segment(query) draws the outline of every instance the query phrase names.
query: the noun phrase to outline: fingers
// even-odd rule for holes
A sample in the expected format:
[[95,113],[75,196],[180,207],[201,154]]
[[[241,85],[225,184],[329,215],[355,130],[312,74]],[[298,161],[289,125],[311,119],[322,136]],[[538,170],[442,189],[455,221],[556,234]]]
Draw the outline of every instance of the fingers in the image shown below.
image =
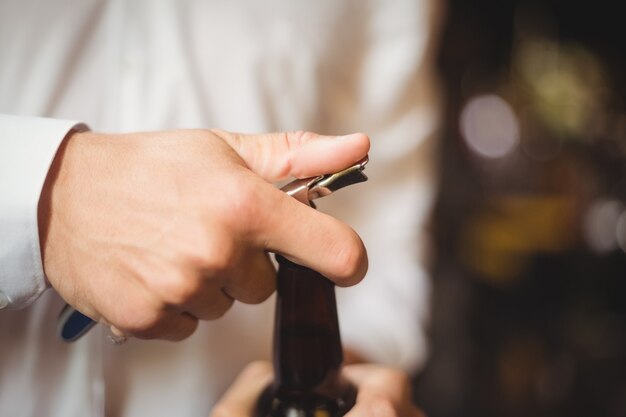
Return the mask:
[[195,294],[190,300],[177,307],[178,309],[183,311],[200,320],[214,320],[223,316],[233,305],[234,299],[228,294],[215,282],[210,281],[204,283],[204,289]]
[[[235,300],[250,304],[256,304],[265,300],[272,294],[276,287],[276,275],[274,267],[266,253],[255,250],[250,252],[228,273],[224,273],[220,280],[205,280],[201,277],[195,278],[202,280],[202,289],[195,294],[192,299],[184,303],[180,308],[201,320],[213,320],[219,318],[231,307]],[[225,283],[224,288],[221,283]]]
[[265,201],[260,204],[266,205],[261,212],[266,216],[264,228],[260,230],[260,234],[265,239],[263,243],[267,249],[285,256],[294,262],[307,267],[312,268],[341,286],[353,285],[362,279],[367,271],[368,263],[366,250],[359,236],[349,226],[326,214],[319,212],[276,190],[273,194],[268,191]]
[[358,387],[357,401],[353,409],[345,416],[350,417],[423,417],[423,415],[411,401],[410,381],[405,373],[398,370],[370,364],[346,366],[343,371],[347,378],[353,381]]
[[[354,230],[330,216],[315,211],[262,181],[256,176],[237,182],[235,195],[228,195],[224,200],[233,201],[224,216],[236,219],[227,223],[239,229],[240,240],[256,239],[254,245],[283,255],[297,263],[314,269],[342,286],[353,285],[363,278],[367,270],[367,256],[363,243]],[[298,132],[256,135],[234,134],[222,131],[213,131],[236,150],[250,169],[267,180],[273,180],[289,176],[306,177],[341,170],[365,156],[369,149],[369,138],[361,133],[341,137],[323,136],[308,132]],[[236,299],[241,292],[236,288],[229,288]]]
[[270,383],[272,376],[272,368],[270,362],[258,361],[250,364],[243,370],[221,399],[214,407],[211,413],[211,417],[248,417],[253,415],[254,407],[262,390]]
[[403,372],[398,370],[377,365],[369,364],[359,364],[345,367],[344,372],[347,378],[354,381],[359,387],[359,395],[364,398],[377,396],[381,395],[392,400],[398,404],[410,398],[410,382],[407,375]]
[[274,271],[263,250],[273,250],[299,263],[317,270],[342,285],[353,284],[365,274],[367,258],[361,241],[352,229],[329,216],[319,213],[287,196],[266,181],[290,176],[305,177],[343,169],[365,156],[369,148],[369,139],[363,133],[341,137],[326,137],[306,132],[260,135],[243,135],[216,132],[220,137],[203,130],[146,133],[116,136],[93,134],[69,144],[54,192],[45,242],[46,272],[52,285],[64,299],[89,316],[115,327],[122,335],[179,340],[191,334],[198,324],[198,319],[212,319],[220,316],[233,304],[233,298],[252,303],[265,299],[274,288]]
[[290,176],[298,178],[302,178],[335,172],[346,168],[367,155],[370,145],[369,139],[365,134],[359,133],[343,136],[326,136],[304,131],[255,135],[232,133],[221,131],[213,131],[233,147],[246,163],[250,169],[267,180],[272,181],[284,179]]
[[[142,339],[158,339],[174,341],[180,341],[185,339],[193,334],[197,328],[198,324],[198,319],[186,313],[171,312],[161,312],[155,320],[131,323],[121,322],[123,325],[111,326],[111,331],[115,336],[122,337],[134,337]],[[109,320],[103,320],[105,323]]]
[[[189,322],[189,318],[196,320],[214,320],[223,316],[232,306],[235,299],[245,303],[259,303],[268,298],[275,289],[275,270],[267,254],[258,250],[251,250],[239,261],[234,263],[232,268],[221,272],[219,277],[208,277],[203,275],[203,270],[188,269],[182,271],[166,273],[159,279],[154,280],[150,290],[157,309],[164,311],[156,320],[149,321],[147,326],[142,322],[138,328],[128,330],[139,337],[148,338],[163,338],[178,340],[187,336],[197,324]],[[149,305],[144,311],[156,308]]]
[[[362,241],[353,229],[329,215],[319,212],[289,196],[247,170],[238,177],[237,187],[228,187],[222,195],[222,200],[230,203],[223,203],[218,216],[227,227],[220,235],[227,241],[233,241],[234,253],[242,247],[255,248],[278,253],[285,256],[294,262],[315,270],[342,286],[352,285],[358,282],[364,277],[368,267],[367,254]],[[236,254],[227,264],[241,264],[241,259]]]
[[[120,271],[106,280],[98,280],[98,289],[100,297],[95,298],[94,308],[102,313],[98,320],[111,327],[114,334],[118,336],[126,336],[144,339],[160,339],[176,341],[182,340],[193,334],[198,325],[198,318],[180,309],[174,308],[171,302],[175,293],[174,297],[181,297],[186,291],[171,291],[166,295],[164,290],[175,288],[171,285],[164,285],[163,280],[157,284],[147,286],[135,276]],[[195,281],[192,276],[182,274],[164,273],[167,278],[177,277],[175,281],[180,282],[184,280]],[[233,303],[230,299],[229,306]],[[158,275],[154,274],[150,278]]]
[[224,288],[224,292],[233,298],[245,303],[252,304],[256,304],[265,300],[272,294],[276,287],[276,271],[267,254],[257,250],[252,251],[248,251],[247,255],[241,260],[237,268],[229,278]]
[[192,335],[197,328],[199,323],[197,318],[187,313],[182,313],[178,314],[165,314],[158,324],[142,331],[131,335],[139,338],[148,339],[160,339],[174,341],[180,341],[185,339]]
[[221,317],[231,307],[235,300],[250,304],[256,304],[265,300],[272,294],[276,287],[276,276],[274,267],[266,253],[256,250],[251,250],[228,271],[224,271],[218,279],[204,278],[200,272],[198,276],[187,278],[191,280],[200,281],[199,289],[189,295],[188,300],[172,300],[174,305],[178,305],[180,310],[184,311],[201,320],[213,320]]
[[[424,417],[424,414],[413,405],[410,399],[410,386],[407,378],[404,373],[377,365],[368,364],[344,367],[344,372],[358,386],[358,393],[356,405],[345,415],[349,417]],[[271,380],[272,370],[270,363],[261,361],[251,363],[240,374],[224,395],[212,410],[211,417],[247,417],[253,414],[254,408],[261,393]]]

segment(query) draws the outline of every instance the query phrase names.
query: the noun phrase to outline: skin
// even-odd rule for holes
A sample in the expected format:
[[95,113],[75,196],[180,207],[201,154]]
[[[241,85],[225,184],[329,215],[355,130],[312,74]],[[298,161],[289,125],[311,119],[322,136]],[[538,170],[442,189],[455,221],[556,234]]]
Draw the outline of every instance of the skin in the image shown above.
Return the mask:
[[66,301],[91,318],[109,325],[116,334],[152,339],[180,340],[192,335],[200,320],[211,320],[222,316],[236,300],[247,303],[257,303],[266,299],[275,289],[275,271],[267,255],[268,251],[279,253],[296,262],[317,270],[341,286],[353,285],[363,278],[367,269],[367,255],[359,236],[348,226],[287,196],[270,183],[292,177],[303,178],[340,170],[363,158],[369,150],[369,139],[363,133],[341,137],[328,137],[306,132],[247,135],[215,130],[179,130],[116,135],[82,132],[73,133],[64,141],[50,169],[39,203],[39,225],[44,271],[50,283]]
[[[400,371],[373,364],[354,364],[343,367],[343,372],[358,388],[356,404],[346,415],[346,417],[424,417],[423,413],[412,403],[409,379],[406,374]],[[249,364],[240,374],[235,381],[212,410],[211,417],[248,417],[252,415],[257,400],[262,390],[272,380],[272,368],[269,362],[260,361]]]

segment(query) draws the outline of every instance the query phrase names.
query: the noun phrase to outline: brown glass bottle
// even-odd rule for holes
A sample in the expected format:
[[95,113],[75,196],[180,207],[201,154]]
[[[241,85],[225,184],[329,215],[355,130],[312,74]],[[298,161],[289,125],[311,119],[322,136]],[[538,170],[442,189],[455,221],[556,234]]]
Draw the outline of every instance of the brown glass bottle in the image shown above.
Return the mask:
[[255,413],[256,417],[336,417],[344,415],[354,404],[356,396],[356,387],[343,378],[341,374],[343,355],[338,324],[334,284],[319,273],[291,262],[280,256],[276,256],[279,266],[277,280],[277,294],[274,336],[274,380],[265,390],[259,399]]

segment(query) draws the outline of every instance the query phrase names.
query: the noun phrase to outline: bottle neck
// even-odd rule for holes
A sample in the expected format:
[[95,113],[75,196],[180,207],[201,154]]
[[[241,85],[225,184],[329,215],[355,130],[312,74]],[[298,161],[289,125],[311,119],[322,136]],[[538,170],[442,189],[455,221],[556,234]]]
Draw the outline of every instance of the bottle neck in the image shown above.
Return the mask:
[[276,318],[274,340],[274,366],[277,386],[284,390],[306,391],[333,385],[339,376],[343,359],[337,315],[334,284],[329,280],[317,272],[293,263],[277,255],[278,262]]

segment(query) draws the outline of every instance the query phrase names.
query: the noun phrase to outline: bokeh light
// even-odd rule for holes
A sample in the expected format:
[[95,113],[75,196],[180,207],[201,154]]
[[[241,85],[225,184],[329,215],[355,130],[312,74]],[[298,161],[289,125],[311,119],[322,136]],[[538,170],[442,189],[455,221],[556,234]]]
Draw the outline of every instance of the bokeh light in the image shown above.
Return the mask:
[[470,149],[480,156],[488,158],[501,158],[510,154],[516,147],[519,142],[519,127],[517,118],[511,106],[502,98],[494,94],[474,96],[468,101],[460,115],[460,127],[462,136]]
[[620,202],[613,200],[603,200],[595,201],[588,209],[583,221],[583,231],[587,242],[591,249],[599,253],[604,253],[609,252],[618,248],[618,235],[616,232],[619,220],[623,210],[623,206]]

